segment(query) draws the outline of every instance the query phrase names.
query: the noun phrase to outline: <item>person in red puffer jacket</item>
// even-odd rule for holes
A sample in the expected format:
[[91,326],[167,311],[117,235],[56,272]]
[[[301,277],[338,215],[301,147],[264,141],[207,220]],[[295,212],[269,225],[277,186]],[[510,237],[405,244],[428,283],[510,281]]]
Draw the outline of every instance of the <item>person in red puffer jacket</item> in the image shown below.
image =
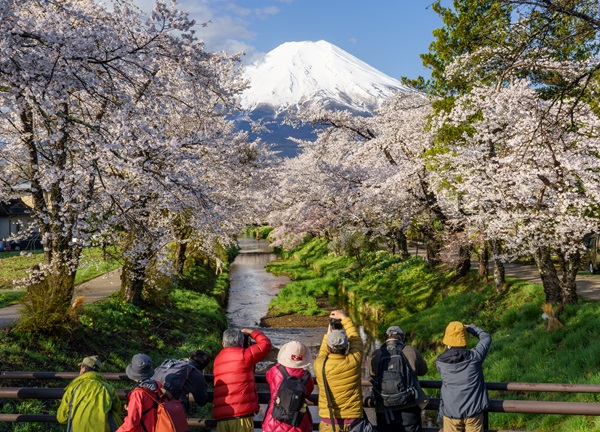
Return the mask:
[[[277,420],[272,417],[274,402],[277,397],[278,391],[283,379],[283,375],[279,369],[279,365],[283,366],[290,376],[302,377],[306,373],[312,359],[311,353],[307,347],[298,341],[292,341],[283,345],[280,349],[277,359],[278,363],[269,369],[266,375],[266,379],[270,387],[271,398],[262,425],[264,432],[311,432],[313,428],[313,420],[307,406],[299,426],[295,427],[290,424]],[[312,392],[314,388],[314,379],[309,375],[305,385],[306,389],[305,396],[308,397]]]
[[[253,416],[260,410],[255,381],[254,366],[268,355],[272,345],[268,337],[258,330],[242,329],[227,329],[223,334],[223,350],[215,357],[213,370],[214,380],[213,417],[217,422],[216,432],[254,432]],[[244,348],[244,336],[251,337],[256,343]]]

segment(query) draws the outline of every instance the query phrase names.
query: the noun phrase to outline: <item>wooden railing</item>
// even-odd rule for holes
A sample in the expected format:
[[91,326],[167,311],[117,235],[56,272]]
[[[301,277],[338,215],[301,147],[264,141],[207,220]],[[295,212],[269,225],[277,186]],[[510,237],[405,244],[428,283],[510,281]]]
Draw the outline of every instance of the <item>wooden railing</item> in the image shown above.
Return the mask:
[[[586,402],[564,402],[533,400],[491,400],[487,414],[496,412],[507,413],[553,414],[595,416],[600,416],[600,403]],[[64,392],[63,388],[33,387],[3,387],[2,382],[8,380],[42,381],[47,380],[72,380],[79,375],[75,372],[0,372],[0,399],[19,399],[60,400]],[[507,383],[487,382],[488,391],[501,391],[535,393],[542,392],[567,393],[587,393],[600,394],[600,385],[580,384],[522,383]],[[56,423],[56,418],[54,414],[0,414],[0,422],[33,422]],[[212,419],[188,418],[188,424],[192,427],[216,427],[216,421]],[[102,373],[105,378],[112,381],[129,380],[124,373]],[[421,386],[426,389],[438,389],[442,386],[440,381],[421,380]],[[439,398],[431,398],[425,410],[439,410]],[[259,396],[259,402],[266,405],[270,400],[268,392],[261,392]],[[118,389],[117,394],[121,399],[126,400],[127,390]],[[317,394],[312,394],[309,398],[310,403],[317,405],[318,401]],[[264,375],[256,375],[256,383],[266,383]],[[439,428],[425,427],[424,432],[437,432]],[[212,383],[213,375],[205,374],[207,383]],[[255,421],[255,428],[261,428],[261,421]],[[369,381],[364,381],[363,386],[370,386]],[[212,400],[212,392],[209,392],[209,400]],[[316,430],[319,424],[314,424]]]

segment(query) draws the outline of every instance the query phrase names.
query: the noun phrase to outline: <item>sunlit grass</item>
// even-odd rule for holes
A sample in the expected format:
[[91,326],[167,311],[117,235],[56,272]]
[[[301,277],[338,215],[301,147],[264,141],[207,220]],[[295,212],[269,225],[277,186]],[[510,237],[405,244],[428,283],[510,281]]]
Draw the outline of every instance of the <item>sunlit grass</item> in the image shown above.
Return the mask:
[[[375,332],[380,336],[389,325],[400,325],[405,331],[411,344],[418,347],[429,365],[429,372],[423,379],[440,380],[435,365],[435,359],[444,349],[442,339],[446,325],[451,321],[477,324],[492,335],[493,343],[483,367],[487,382],[532,382],[600,384],[600,346],[597,342],[597,336],[600,332],[600,303],[583,300],[565,308],[559,318],[566,326],[549,334],[541,317],[544,300],[543,286],[507,277],[509,291],[498,294],[492,284],[480,281],[474,271],[465,278],[455,279],[452,273],[431,269],[421,258],[412,258],[403,262],[396,256],[381,251],[363,254],[363,267],[358,267],[352,258],[333,256],[322,240],[312,240],[306,244],[284,255],[282,259],[267,266],[270,271],[286,274],[294,279],[271,303],[271,311],[290,313],[314,313],[306,299],[322,295],[337,296],[344,290],[353,296],[356,304],[368,304],[384,315]],[[548,431],[600,431],[600,423],[596,417],[490,413],[490,427],[500,429]],[[493,399],[517,399],[600,402],[600,395],[582,394],[490,392]],[[469,337],[469,348],[475,346],[477,339]],[[437,396],[437,391],[428,390],[429,396]],[[358,320],[365,322],[370,318],[365,316]]]
[[[17,252],[19,251],[0,252],[0,307],[4,307],[18,302],[24,291],[18,288],[17,281],[26,277],[28,272],[32,266],[36,265],[43,261],[43,251],[40,250]],[[85,282],[117,268],[121,266],[121,262],[114,258],[114,248],[109,248],[108,253],[105,255],[102,249],[98,247],[92,248],[84,248],[83,250],[75,280],[76,285]]]

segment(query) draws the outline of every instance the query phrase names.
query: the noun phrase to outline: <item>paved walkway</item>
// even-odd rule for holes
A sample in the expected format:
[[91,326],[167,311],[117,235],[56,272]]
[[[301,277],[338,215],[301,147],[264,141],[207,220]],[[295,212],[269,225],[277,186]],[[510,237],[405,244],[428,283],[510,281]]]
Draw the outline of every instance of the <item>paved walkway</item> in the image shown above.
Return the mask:
[[[576,283],[578,295],[591,300],[600,301],[600,275],[592,275],[588,273],[582,273],[577,275]],[[514,263],[507,263],[505,266],[505,273],[507,277],[512,277],[535,283],[541,283],[541,281],[537,267],[533,265],[525,265]],[[417,254],[420,256],[425,256],[425,249],[422,247],[417,248],[413,247],[409,247],[409,252],[413,255]],[[477,269],[478,265],[477,261],[472,261],[472,267]],[[490,277],[493,277],[492,265],[490,262]]]
[[[577,288],[577,292],[579,296],[600,302],[600,275],[578,274],[576,280]],[[505,264],[506,276],[516,278],[535,283],[541,283],[541,281],[537,267],[530,265],[524,265],[512,263]],[[490,277],[492,277],[492,271],[490,271]],[[477,268],[476,264],[474,267]]]
[[[75,296],[84,296],[86,304],[93,303],[110,296],[114,292],[118,290],[120,286],[120,277],[121,269],[119,268],[96,278],[76,286],[75,291]],[[21,306],[17,304],[8,307],[0,308],[0,328],[5,328],[15,323],[19,315]]]

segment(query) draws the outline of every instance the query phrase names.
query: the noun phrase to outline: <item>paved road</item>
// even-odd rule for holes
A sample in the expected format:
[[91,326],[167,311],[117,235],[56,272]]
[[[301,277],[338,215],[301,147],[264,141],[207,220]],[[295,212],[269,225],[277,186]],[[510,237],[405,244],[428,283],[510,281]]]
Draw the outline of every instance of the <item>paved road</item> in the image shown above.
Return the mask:
[[[600,301],[600,275],[583,274],[578,274],[576,282],[578,295],[593,300]],[[541,283],[541,281],[538,270],[535,266],[517,264],[513,263],[505,264],[506,276],[520,279],[535,283]],[[490,276],[493,274],[490,270]]]
[[[120,269],[117,269],[79,285],[75,289],[75,296],[84,296],[86,304],[96,302],[109,296],[114,292],[118,290],[120,286]],[[15,323],[18,318],[21,306],[19,305],[14,305],[0,308],[0,328],[5,328]]]

